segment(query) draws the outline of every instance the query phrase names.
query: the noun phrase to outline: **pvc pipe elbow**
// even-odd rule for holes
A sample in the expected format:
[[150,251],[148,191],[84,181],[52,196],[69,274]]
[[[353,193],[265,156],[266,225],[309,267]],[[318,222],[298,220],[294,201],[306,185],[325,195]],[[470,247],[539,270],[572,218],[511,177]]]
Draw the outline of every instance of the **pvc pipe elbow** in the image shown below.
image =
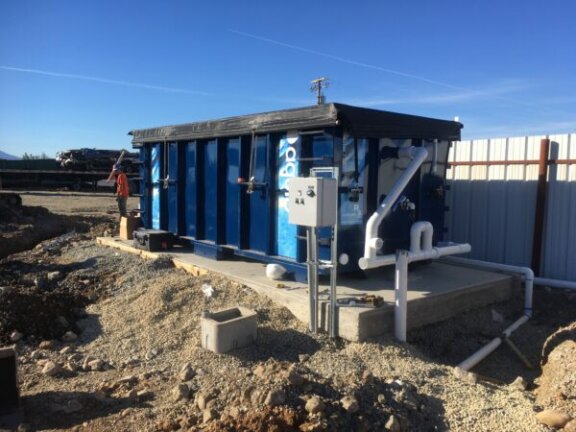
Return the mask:
[[410,251],[416,253],[422,250],[427,251],[432,249],[433,226],[430,222],[426,221],[419,221],[414,223],[411,227],[410,232]]
[[369,239],[369,247],[374,250],[376,251],[381,249],[383,245],[383,240],[380,238],[376,237]]
[[369,267],[368,259],[365,257],[361,257],[358,261],[358,265],[360,269],[365,270],[367,270]]

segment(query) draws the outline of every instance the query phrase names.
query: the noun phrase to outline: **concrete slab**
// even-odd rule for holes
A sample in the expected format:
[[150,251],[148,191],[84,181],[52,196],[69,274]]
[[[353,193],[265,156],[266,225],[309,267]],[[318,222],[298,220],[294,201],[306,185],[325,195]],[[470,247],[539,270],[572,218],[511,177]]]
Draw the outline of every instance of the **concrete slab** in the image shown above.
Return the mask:
[[[520,281],[510,275],[459,266],[438,261],[426,265],[419,263],[411,266],[409,271],[408,314],[408,329],[414,328],[443,320],[467,310],[506,300],[516,291],[520,292]],[[284,281],[272,281],[265,276],[265,264],[236,258],[231,260],[217,261],[195,255],[192,251],[177,247],[169,252],[155,253],[139,250],[131,246],[131,242],[109,237],[97,238],[97,243],[152,259],[162,256],[170,256],[175,266],[198,276],[214,272],[243,283],[288,309],[300,320],[307,323],[309,318],[307,286],[303,283]],[[393,331],[394,313],[394,267],[386,267],[367,271],[363,277],[350,275],[338,275],[338,298],[358,298],[368,294],[380,296],[384,299],[384,305],[376,308],[356,305],[339,307],[337,319],[339,336],[350,341],[361,341]],[[326,330],[327,326],[328,281],[321,280],[319,326]]]

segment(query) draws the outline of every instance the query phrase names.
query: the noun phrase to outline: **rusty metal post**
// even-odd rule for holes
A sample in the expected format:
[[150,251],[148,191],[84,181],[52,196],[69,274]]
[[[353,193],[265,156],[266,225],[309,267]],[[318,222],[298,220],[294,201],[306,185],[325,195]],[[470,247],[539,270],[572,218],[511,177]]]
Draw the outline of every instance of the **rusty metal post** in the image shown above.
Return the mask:
[[545,213],[547,198],[547,178],[549,162],[549,158],[550,140],[546,138],[541,140],[540,145],[540,154],[538,166],[539,166],[537,188],[533,236],[532,259],[531,267],[535,275],[540,275],[540,267],[542,251]]

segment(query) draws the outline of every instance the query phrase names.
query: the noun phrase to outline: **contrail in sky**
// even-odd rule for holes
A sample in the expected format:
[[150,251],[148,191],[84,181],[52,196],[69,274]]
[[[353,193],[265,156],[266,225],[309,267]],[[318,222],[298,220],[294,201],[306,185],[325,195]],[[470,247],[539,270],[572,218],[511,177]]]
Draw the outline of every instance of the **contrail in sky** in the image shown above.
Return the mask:
[[540,112],[544,109],[540,106],[536,107],[535,105],[511,98],[500,96],[489,91],[483,91],[454,85],[447,83],[408,73],[350,59],[303,47],[257,35],[233,29],[228,29],[229,32],[242,36],[284,47],[333,60],[352,65],[379,71],[432,84],[438,86],[450,89],[492,97],[492,98],[508,102],[528,108],[537,108]]
[[233,29],[229,29],[229,32],[254,39],[270,43],[306,53],[323,57],[349,64],[380,71],[433,84],[439,86],[456,90],[473,91],[470,89],[457,86],[416,75],[371,64],[357,61],[314,50],[268,38],[249,33],[244,32]]
[[166,87],[134,82],[115,80],[105,78],[81,75],[48,71],[42,70],[22,68],[0,65],[0,69],[10,71],[30,73],[48,76],[73,79],[125,86],[165,92],[190,94],[206,96],[213,96],[212,94],[200,91],[180,88]]

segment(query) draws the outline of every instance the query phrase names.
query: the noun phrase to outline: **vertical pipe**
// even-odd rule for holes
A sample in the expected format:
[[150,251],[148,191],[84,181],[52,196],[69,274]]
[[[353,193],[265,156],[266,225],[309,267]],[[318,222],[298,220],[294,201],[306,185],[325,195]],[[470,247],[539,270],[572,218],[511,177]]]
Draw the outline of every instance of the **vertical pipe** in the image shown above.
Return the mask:
[[337,240],[336,235],[337,229],[335,225],[332,229],[332,234],[333,238],[332,245],[332,255],[331,259],[332,263],[332,266],[330,270],[330,300],[329,323],[329,336],[332,338],[336,338],[338,335],[337,320],[337,292],[336,288],[337,270],[338,261],[337,256]]
[[319,288],[318,286],[319,282],[318,265],[319,267],[318,244],[318,229],[314,226],[312,229],[312,236],[311,240],[312,246],[313,270],[313,332],[316,333],[318,332],[318,295]]
[[540,275],[540,265],[542,249],[546,201],[547,183],[547,176],[549,157],[550,140],[546,138],[541,140],[540,145],[539,167],[537,189],[534,226],[533,235],[532,260],[531,267],[536,275]]
[[[337,281],[338,251],[338,235],[339,225],[338,221],[339,213],[339,195],[338,188],[337,186],[334,199],[336,200],[336,223],[332,226],[331,251],[331,262],[332,266],[330,270],[330,307],[329,336],[332,338],[336,338],[338,334],[337,309],[337,286],[336,279]],[[335,168],[334,174],[338,185],[340,181],[339,169]]]
[[306,227],[307,239],[307,256],[308,278],[309,304],[309,330],[314,333],[317,333],[317,285],[318,281],[317,272],[317,241],[316,228],[312,227]]
[[394,331],[396,339],[402,342],[406,342],[407,324],[407,279],[408,269],[409,253],[408,251],[400,250],[397,254],[395,273],[395,304]]

